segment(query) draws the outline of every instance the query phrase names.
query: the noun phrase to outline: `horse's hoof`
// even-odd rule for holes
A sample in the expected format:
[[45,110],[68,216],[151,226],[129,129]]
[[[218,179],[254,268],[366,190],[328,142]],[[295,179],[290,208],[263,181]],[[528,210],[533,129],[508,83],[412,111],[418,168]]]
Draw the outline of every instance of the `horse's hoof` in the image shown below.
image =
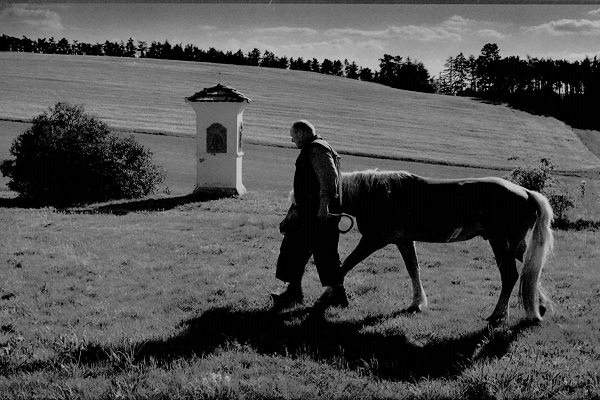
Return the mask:
[[417,306],[411,306],[409,307],[401,310],[402,315],[403,314],[416,314],[422,312],[421,307]]
[[527,317],[526,322],[527,324],[533,326],[538,325],[542,322],[542,318],[532,317],[528,318]]

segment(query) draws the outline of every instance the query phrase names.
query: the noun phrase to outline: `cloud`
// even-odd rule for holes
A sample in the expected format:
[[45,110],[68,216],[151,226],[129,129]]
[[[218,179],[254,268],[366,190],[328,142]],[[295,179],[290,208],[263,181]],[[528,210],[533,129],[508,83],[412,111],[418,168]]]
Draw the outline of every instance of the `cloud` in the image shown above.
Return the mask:
[[593,51],[578,53],[571,53],[567,54],[562,57],[560,57],[561,59],[565,59],[573,62],[574,61],[580,61],[585,59],[586,58],[592,59],[596,57],[600,58],[600,50],[596,50],[598,51]]
[[543,24],[531,27],[524,28],[525,33],[544,34],[549,34],[559,36],[576,34],[591,35],[600,35],[600,20],[596,20],[594,21],[586,19],[575,20],[573,19],[562,19],[557,21],[553,21]]
[[313,35],[317,33],[317,31],[313,29],[309,28],[299,27],[290,27],[280,26],[282,27],[258,28],[252,29],[251,32],[261,34],[294,34],[309,35]]
[[384,30],[362,30],[350,28],[332,29],[325,31],[325,36],[342,36],[346,37],[351,36],[355,36],[374,39],[384,39],[388,40],[401,38],[406,39],[411,39],[423,41],[446,40],[453,40],[458,41],[462,40],[461,36],[441,27],[434,27],[411,25],[398,27],[396,26],[391,26]]
[[355,45],[353,41],[347,38],[340,38],[332,40],[326,41],[321,41],[298,43],[289,43],[284,45],[274,46],[270,45],[266,45],[267,47],[272,48],[277,48],[291,51],[293,52],[289,54],[294,54],[293,51],[310,52],[322,51],[341,50],[345,50],[351,48]]
[[595,9],[597,10],[592,10],[587,13],[587,15],[591,16],[592,17],[600,17],[600,9]]
[[495,30],[491,29],[482,29],[477,32],[479,36],[489,38],[500,40],[506,38],[507,36]]
[[346,38],[340,38],[330,41],[325,41],[318,44],[319,45],[324,48],[330,48],[336,50],[341,50],[346,49],[352,47],[355,43],[351,40]]
[[364,30],[352,28],[332,29],[325,31],[325,35],[337,37],[359,37],[382,40],[405,39],[411,39],[425,42],[442,41],[449,41],[460,42],[468,35],[475,35],[497,39],[503,39],[508,37],[500,31],[507,27],[500,23],[488,21],[479,21],[465,18],[459,15],[455,15],[438,24],[432,25],[415,25],[391,26],[382,30]]
[[552,52],[548,52],[541,54],[530,55],[533,57],[550,59],[555,60],[565,60],[571,62],[582,61],[586,58],[592,59],[596,57],[600,58],[600,47],[595,51],[571,52],[566,50],[559,50]]
[[60,15],[53,11],[35,6],[24,4],[16,4],[2,10],[0,14],[0,20],[5,20],[10,23],[27,25],[41,28],[53,31],[60,31],[64,29],[62,24]]
[[455,32],[466,32],[469,28],[475,21],[467,19],[458,15],[454,15],[440,25],[445,29]]
[[510,31],[510,24],[494,21],[476,20],[464,18],[458,15],[454,15],[440,25],[451,32],[462,35],[460,37],[471,36],[477,36],[499,40],[504,39],[510,35],[501,32]]
[[385,39],[390,37],[386,30],[362,30],[350,28],[332,28],[334,29],[329,29],[324,32],[324,35],[329,36],[355,36],[373,38],[380,38]]
[[362,49],[379,52],[383,53],[384,52],[386,48],[383,42],[378,40],[367,40],[365,41],[357,41],[355,44],[356,47]]
[[391,29],[397,36],[424,41],[447,40],[458,41],[462,40],[462,36],[458,34],[442,27],[433,27],[409,25],[407,26],[397,28],[395,27]]

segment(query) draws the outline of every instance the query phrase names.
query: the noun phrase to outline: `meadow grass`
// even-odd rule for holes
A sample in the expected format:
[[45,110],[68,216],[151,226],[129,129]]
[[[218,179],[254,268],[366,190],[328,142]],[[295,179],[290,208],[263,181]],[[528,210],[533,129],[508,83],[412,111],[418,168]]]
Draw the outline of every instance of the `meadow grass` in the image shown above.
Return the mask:
[[[286,139],[289,121],[313,115],[335,143],[353,152],[404,157],[431,158],[434,162],[507,167],[543,155],[564,171],[596,166],[598,158],[589,154],[571,130],[548,119],[463,99],[409,93],[358,82],[312,74],[190,63],[31,55],[0,54],[6,67],[0,76],[11,77],[0,99],[4,118],[29,119],[61,99],[81,103],[117,128],[164,133],[168,136],[137,134],[167,168],[169,189],[149,199],[89,205],[65,210],[24,208],[0,180],[0,398],[167,399],[287,399],[600,398],[600,309],[599,241],[600,189],[596,174],[561,176],[561,184],[577,201],[568,218],[583,230],[555,231],[556,248],[541,279],[555,304],[555,312],[536,327],[523,323],[524,314],[513,293],[510,319],[498,328],[488,328],[484,320],[492,311],[500,291],[500,278],[489,243],[481,239],[455,244],[416,244],[430,307],[417,316],[401,313],[411,298],[410,282],[397,249],[389,245],[354,268],[345,281],[351,300],[350,308],[329,310],[324,320],[308,320],[308,309],[322,291],[312,262],[307,268],[304,304],[273,314],[268,293],[279,286],[273,275],[281,238],[276,228],[286,208],[294,156],[285,149],[252,148],[245,157],[249,194],[241,198],[211,199],[190,195],[194,181],[193,113],[181,101],[191,88],[209,86],[221,71],[232,86],[255,99],[245,116],[244,130],[254,142],[280,145]],[[491,171],[414,163],[409,170],[438,177],[481,176]],[[389,169],[404,169],[402,162],[343,157],[345,169],[384,166]],[[7,157],[15,126],[0,122],[0,158]],[[340,254],[345,258],[360,239],[355,229],[340,239]]]
[[[417,244],[430,307],[420,315],[405,315],[400,311],[410,302],[410,284],[397,249],[388,246],[359,265],[346,279],[352,306],[328,311],[324,320],[307,320],[308,309],[321,290],[313,264],[309,264],[304,286],[308,297],[303,304],[278,314],[271,312],[268,292],[278,286],[273,273],[280,239],[276,228],[287,203],[277,192],[251,192],[243,198],[208,200],[188,199],[160,212],[143,202],[110,203],[69,210],[0,208],[2,266],[0,288],[0,392],[3,398],[352,398],[568,398],[599,397],[600,338],[599,323],[600,279],[597,274],[598,232],[556,231],[557,247],[542,278],[556,305],[555,313],[537,327],[522,323],[524,313],[513,296],[509,321],[496,329],[488,328],[483,320],[493,309],[500,287],[499,275],[489,244],[481,239],[451,245]],[[340,253],[347,256],[360,236],[355,229],[341,239]]]

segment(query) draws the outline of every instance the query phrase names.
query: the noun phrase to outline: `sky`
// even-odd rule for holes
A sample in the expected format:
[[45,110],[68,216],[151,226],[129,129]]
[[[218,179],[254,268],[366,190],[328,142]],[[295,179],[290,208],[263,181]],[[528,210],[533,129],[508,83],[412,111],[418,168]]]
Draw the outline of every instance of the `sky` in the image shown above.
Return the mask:
[[206,50],[211,47],[224,51],[236,51],[240,49],[246,53],[257,47],[261,52],[268,50],[278,56],[309,59],[347,60],[375,70],[379,70],[379,60],[386,54],[421,61],[433,77],[442,71],[446,60],[459,54],[478,56],[486,43],[496,43],[502,57],[513,56],[576,60],[600,55],[600,2],[574,5],[564,4],[482,4],[478,2],[471,4],[364,4],[284,3],[274,0],[263,3],[121,3],[0,3],[0,33],[15,37],[68,39],[91,43],[110,41],[155,41],[195,45]]

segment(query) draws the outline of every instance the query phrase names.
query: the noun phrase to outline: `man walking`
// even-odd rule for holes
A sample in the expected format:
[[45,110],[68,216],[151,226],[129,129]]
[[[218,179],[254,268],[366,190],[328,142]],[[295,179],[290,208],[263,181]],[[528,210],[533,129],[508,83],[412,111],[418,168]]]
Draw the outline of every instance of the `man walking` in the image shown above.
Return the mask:
[[301,282],[306,265],[312,254],[324,292],[313,306],[313,311],[322,312],[330,306],[347,306],[348,302],[343,283],[343,277],[338,249],[339,235],[338,225],[339,217],[330,214],[339,214],[341,210],[341,173],[338,153],[316,133],[314,126],[305,119],[293,124],[290,130],[291,139],[300,150],[296,163],[293,186],[294,194],[294,203],[291,209],[296,217],[289,221],[286,226],[280,226],[284,237],[281,246],[276,269],[276,278],[288,284],[285,291],[271,294],[275,307],[280,308],[301,302],[303,298]]

